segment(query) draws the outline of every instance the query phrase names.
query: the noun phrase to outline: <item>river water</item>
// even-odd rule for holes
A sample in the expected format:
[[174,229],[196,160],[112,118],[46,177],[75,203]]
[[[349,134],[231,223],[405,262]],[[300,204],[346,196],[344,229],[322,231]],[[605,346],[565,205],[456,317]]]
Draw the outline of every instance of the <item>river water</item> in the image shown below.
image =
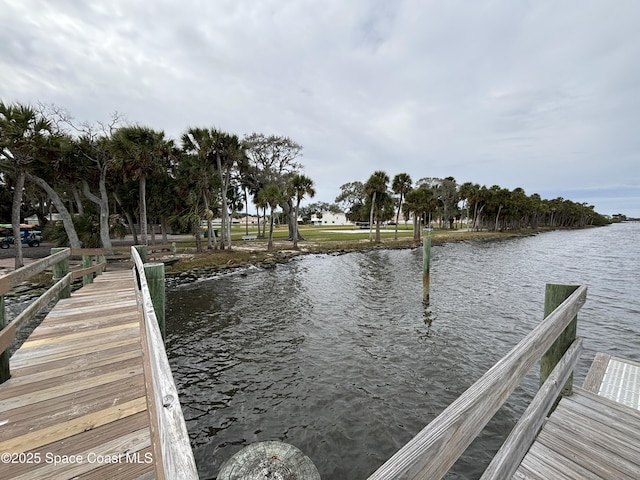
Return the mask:
[[[545,283],[588,284],[588,299],[579,316],[578,334],[585,338],[585,350],[574,379],[580,385],[597,350],[640,361],[640,223],[626,223],[593,229],[551,232],[529,237],[454,243],[432,248],[430,306],[422,305],[422,250],[384,250],[336,255],[304,256],[270,270],[256,269],[169,289],[167,293],[167,351],[176,380],[200,476],[204,479],[214,479],[222,463],[246,445],[264,440],[280,440],[297,446],[311,458],[324,480],[364,480],[494,364],[542,319]],[[537,389],[536,367],[445,478],[477,479]]]

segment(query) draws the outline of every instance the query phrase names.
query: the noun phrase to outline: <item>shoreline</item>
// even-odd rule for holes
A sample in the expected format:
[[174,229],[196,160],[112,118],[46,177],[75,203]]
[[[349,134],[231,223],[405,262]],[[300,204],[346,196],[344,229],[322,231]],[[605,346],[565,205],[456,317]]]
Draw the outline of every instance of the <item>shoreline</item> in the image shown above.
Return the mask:
[[[319,242],[299,242],[299,250],[286,249],[292,245],[290,241],[275,242],[274,245],[281,249],[266,251],[266,241],[247,249],[243,243],[241,249],[236,245],[229,251],[207,251],[200,253],[195,252],[178,260],[175,264],[167,267],[165,274],[167,286],[172,287],[215,278],[245,270],[256,269],[264,270],[274,268],[279,264],[287,263],[295,258],[306,255],[340,255],[357,252],[365,252],[377,250],[410,249],[421,248],[423,236],[420,243],[414,242],[413,238],[395,240],[391,239],[372,244],[368,240],[352,242],[333,242],[329,241]],[[554,230],[549,228],[500,232],[440,231],[432,237],[432,246],[439,246],[449,243],[468,241],[490,241],[531,236]],[[257,245],[264,247],[258,250]]]
[[[304,255],[341,255],[349,253],[379,250],[408,249],[421,248],[424,234],[418,244],[412,238],[384,239],[379,243],[372,243],[367,240],[341,241],[324,240],[320,241],[299,241],[299,250],[292,250],[292,241],[280,240],[274,241],[274,250],[267,252],[265,238],[249,242],[236,242],[230,250],[206,250],[200,253],[196,252],[194,247],[178,247],[178,252],[175,256],[171,253],[158,257],[153,261],[166,262],[165,279],[167,287],[173,287],[253,269],[270,269]],[[557,230],[552,228],[540,228],[499,232],[491,231],[439,230],[432,235],[432,246],[438,246],[450,243],[468,241],[497,241],[506,239],[532,236],[541,233]],[[52,285],[40,276],[33,281],[19,286],[7,295],[8,303],[28,301],[38,296]],[[80,283],[72,286],[73,290],[80,287]],[[115,264],[109,268],[123,268]]]

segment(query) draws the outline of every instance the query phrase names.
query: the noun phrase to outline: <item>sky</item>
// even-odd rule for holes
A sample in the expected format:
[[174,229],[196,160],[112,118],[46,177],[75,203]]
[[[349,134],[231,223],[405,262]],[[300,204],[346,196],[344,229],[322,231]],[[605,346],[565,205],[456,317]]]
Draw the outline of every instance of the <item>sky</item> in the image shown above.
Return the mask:
[[106,121],[117,111],[130,122],[162,130],[176,141],[190,127],[216,128],[242,136],[255,132],[289,137],[304,147],[300,161],[317,188],[314,201],[333,202],[344,183],[365,180],[375,171],[383,170],[391,177],[406,172],[414,179],[453,176],[459,184],[469,182],[512,189],[519,187],[548,199],[559,197],[594,206],[598,213],[640,217],[640,3],[636,0],[395,0],[238,0],[180,1],[0,0],[0,99],[6,103],[53,104],[67,109],[78,121]]

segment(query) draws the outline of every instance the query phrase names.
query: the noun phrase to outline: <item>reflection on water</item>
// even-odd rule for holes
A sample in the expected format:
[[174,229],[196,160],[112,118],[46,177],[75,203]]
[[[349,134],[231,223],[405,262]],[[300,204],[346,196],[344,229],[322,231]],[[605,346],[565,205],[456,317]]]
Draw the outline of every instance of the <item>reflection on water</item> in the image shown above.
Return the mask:
[[[640,361],[638,268],[639,264],[638,224],[623,224],[600,229],[549,233],[527,238],[453,244],[432,248],[430,306],[422,304],[422,253],[420,249],[308,256],[271,270],[234,275],[175,288],[167,293],[167,350],[178,387],[201,478],[214,478],[223,462],[249,443],[277,439],[296,445],[312,459],[325,480],[364,479],[465,390],[537,324],[542,317],[545,282],[587,283],[590,298],[580,314],[579,334],[585,337],[585,352],[575,378],[581,382],[595,351],[602,350]],[[538,375],[533,371],[447,478],[477,478],[535,391]]]

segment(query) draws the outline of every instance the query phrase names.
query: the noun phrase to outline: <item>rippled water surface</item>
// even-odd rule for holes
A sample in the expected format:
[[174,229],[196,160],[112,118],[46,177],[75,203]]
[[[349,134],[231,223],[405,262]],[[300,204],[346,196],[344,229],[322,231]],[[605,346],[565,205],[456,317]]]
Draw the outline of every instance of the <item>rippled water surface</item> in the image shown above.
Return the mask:
[[[246,445],[265,440],[281,440],[297,446],[313,460],[324,480],[364,480],[505,354],[542,319],[545,283],[588,284],[588,300],[579,317],[579,334],[585,338],[585,351],[575,378],[580,385],[596,351],[605,351],[638,361],[640,357],[640,223],[629,223],[594,229],[552,232],[530,237],[496,241],[455,243],[432,248],[431,305],[422,305],[422,250],[399,250],[302,257],[271,270],[253,270],[171,289],[167,294],[167,350],[178,388],[201,478],[215,478],[222,463]],[[478,478],[536,390],[538,372],[534,370],[446,478]]]

